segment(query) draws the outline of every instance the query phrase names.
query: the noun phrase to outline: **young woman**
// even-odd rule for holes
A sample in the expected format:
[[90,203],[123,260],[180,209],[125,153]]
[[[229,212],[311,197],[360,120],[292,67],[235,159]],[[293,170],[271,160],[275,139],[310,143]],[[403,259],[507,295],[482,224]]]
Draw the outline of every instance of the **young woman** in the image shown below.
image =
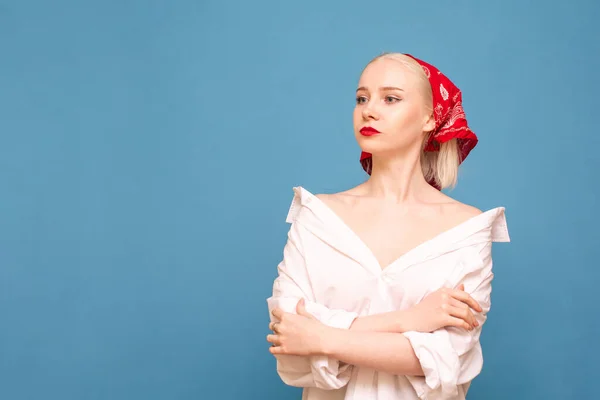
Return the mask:
[[270,351],[277,359],[277,370],[284,383],[305,388],[302,399],[355,399],[464,399],[471,381],[480,373],[483,361],[479,337],[490,306],[491,282],[493,278],[491,253],[492,241],[509,241],[503,207],[484,212],[446,196],[439,189],[455,186],[459,166],[479,140],[467,125],[460,90],[435,67],[408,54],[386,53],[372,60],[364,69],[359,79],[354,116],[355,136],[362,150],[360,161],[370,179],[355,187],[341,193],[316,195],[301,187],[296,187],[287,220],[291,225],[283,256],[268,304],[271,315]]

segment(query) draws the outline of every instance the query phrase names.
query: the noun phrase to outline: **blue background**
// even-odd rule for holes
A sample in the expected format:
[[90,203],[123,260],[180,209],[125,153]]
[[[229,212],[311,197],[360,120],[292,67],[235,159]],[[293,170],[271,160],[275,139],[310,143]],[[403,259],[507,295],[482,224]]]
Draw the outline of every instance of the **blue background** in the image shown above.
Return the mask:
[[441,68],[463,91],[467,115],[481,142],[465,162],[454,197],[483,209],[505,205],[513,243],[496,245],[493,308],[482,338],[486,365],[473,384],[469,399],[599,399],[597,380],[600,328],[596,301],[600,279],[598,235],[598,95],[600,91],[600,3],[593,1],[384,1],[304,2],[148,1],[4,1],[0,5],[0,399],[299,399],[300,389],[287,387],[278,379],[266,340],[268,317],[266,305],[286,237],[285,216],[292,197],[291,186],[302,185],[315,193],[343,190],[366,179],[358,163],[359,149],[352,135],[352,112],[358,75],[368,60],[384,51],[409,52]]

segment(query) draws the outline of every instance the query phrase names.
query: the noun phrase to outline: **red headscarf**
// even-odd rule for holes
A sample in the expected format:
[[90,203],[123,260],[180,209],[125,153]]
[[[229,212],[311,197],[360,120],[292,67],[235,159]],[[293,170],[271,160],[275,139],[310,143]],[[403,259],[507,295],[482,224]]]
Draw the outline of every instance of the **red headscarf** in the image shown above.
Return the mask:
[[[478,139],[474,132],[469,129],[462,104],[462,93],[452,82],[435,67],[409,54],[404,54],[412,58],[420,64],[429,80],[432,89],[433,97],[433,112],[435,120],[435,127],[424,149],[426,151],[439,151],[440,144],[455,138],[457,139],[460,155],[460,163],[464,160],[472,149],[476,146]],[[361,154],[360,161],[363,168],[368,174],[371,174],[372,165],[371,160],[371,154],[363,151]],[[433,185],[437,187],[434,182],[428,182]]]

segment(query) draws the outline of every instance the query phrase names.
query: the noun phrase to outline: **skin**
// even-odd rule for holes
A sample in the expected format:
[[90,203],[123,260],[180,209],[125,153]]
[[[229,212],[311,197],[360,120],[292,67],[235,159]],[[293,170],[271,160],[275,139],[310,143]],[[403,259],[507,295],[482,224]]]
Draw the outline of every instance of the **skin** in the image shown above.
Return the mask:
[[[398,61],[382,58],[366,66],[359,80],[356,105],[353,116],[355,138],[362,149],[373,155],[373,169],[370,178],[365,182],[344,192],[316,195],[358,235],[371,250],[383,269],[418,245],[482,212],[478,209],[456,201],[429,185],[424,178],[420,164],[420,155],[427,131],[435,129],[435,122],[426,104],[423,90],[415,73]],[[469,330],[478,326],[473,313],[481,312],[481,306],[460,287],[453,289],[441,289],[431,294],[410,309],[357,318],[349,329],[337,329],[325,325],[305,311],[303,299],[298,303],[296,314],[273,310],[273,315],[278,322],[268,325],[274,333],[267,336],[271,354],[312,355],[327,355],[349,364],[366,367],[398,375],[424,376],[420,364],[407,338],[398,333],[409,331],[431,332],[445,327],[454,326]],[[380,135],[366,137],[360,134],[360,129],[368,125],[380,131]]]

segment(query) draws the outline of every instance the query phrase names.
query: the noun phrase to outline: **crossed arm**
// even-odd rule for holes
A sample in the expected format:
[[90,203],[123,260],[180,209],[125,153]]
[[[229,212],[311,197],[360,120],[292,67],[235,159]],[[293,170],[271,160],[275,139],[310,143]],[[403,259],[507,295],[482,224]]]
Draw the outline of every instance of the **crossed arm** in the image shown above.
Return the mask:
[[324,324],[306,310],[306,303],[303,299],[298,302],[294,313],[287,313],[279,308],[273,309],[272,314],[277,322],[271,322],[269,328],[275,332],[266,339],[273,344],[270,350],[274,355],[327,356],[348,364],[366,367],[396,375],[424,376],[421,365],[408,338],[398,334],[413,331],[430,332],[443,327],[453,325],[469,331],[476,328],[479,324],[469,307],[481,312],[479,304],[463,290],[462,284],[458,289],[442,289],[430,295],[420,304],[408,310],[384,313],[365,317],[356,317],[347,329],[329,326]]
[[479,373],[481,366],[480,356],[469,357],[467,353],[477,350],[479,334],[489,308],[489,294],[491,290],[491,259],[486,259],[474,268],[480,271],[467,279],[471,295],[463,291],[463,287],[437,290],[411,309],[363,317],[344,310],[332,310],[310,300],[310,287],[303,287],[301,282],[309,282],[303,275],[305,268],[289,268],[285,260],[302,261],[302,254],[291,239],[284,249],[284,259],[279,266],[279,275],[274,284],[273,296],[268,300],[271,317],[270,327],[274,332],[266,338],[272,345],[269,351],[277,357],[279,375],[285,383],[295,386],[334,389],[344,386],[349,380],[352,366],[362,366],[397,375],[406,375],[418,392],[441,391],[449,396],[456,391],[456,385],[470,380]]

